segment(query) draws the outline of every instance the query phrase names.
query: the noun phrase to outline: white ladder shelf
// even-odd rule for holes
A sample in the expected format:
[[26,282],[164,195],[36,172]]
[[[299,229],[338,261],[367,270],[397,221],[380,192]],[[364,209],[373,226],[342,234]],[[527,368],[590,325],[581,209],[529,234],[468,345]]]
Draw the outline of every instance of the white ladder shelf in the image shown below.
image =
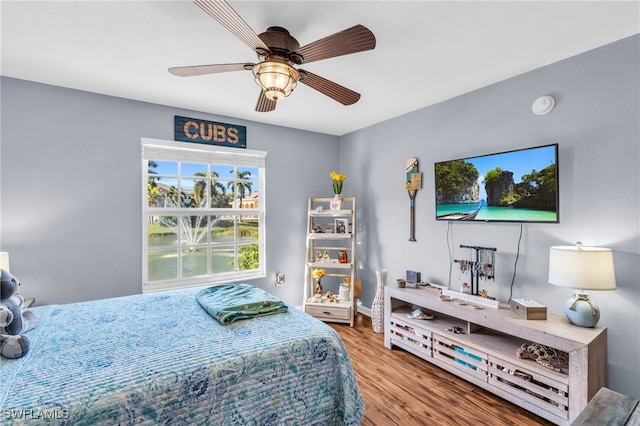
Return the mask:
[[[354,296],[354,290],[356,283],[356,270],[355,266],[356,254],[356,206],[355,197],[342,197],[342,205],[339,210],[329,209],[334,198],[310,198],[308,204],[308,213],[303,307],[305,312],[323,321],[348,323],[353,327],[356,308]],[[328,289],[338,295],[340,287],[345,281],[349,281],[349,300],[341,300],[337,302],[330,302],[325,296],[319,301],[313,299],[315,283],[311,272],[317,268],[325,270],[325,275],[321,282],[325,293]],[[346,263],[339,263],[338,254],[342,251],[346,251],[348,260]]]

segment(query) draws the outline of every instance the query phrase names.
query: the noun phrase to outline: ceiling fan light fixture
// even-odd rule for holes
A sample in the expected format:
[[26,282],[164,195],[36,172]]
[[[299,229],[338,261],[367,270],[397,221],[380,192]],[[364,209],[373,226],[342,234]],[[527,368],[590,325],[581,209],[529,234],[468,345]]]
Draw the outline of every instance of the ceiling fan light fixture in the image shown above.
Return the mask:
[[257,84],[264,92],[266,97],[271,100],[277,101],[290,95],[295,88],[300,77],[298,71],[294,68],[285,63],[270,61],[265,61],[255,65],[252,70]]

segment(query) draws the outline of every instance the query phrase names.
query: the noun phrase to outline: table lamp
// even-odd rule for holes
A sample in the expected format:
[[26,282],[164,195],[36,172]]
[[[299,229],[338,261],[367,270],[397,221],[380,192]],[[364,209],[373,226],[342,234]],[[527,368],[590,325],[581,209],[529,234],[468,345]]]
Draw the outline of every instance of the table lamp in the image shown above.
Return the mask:
[[596,304],[591,300],[585,290],[616,290],[616,282],[612,252],[610,248],[590,247],[585,247],[579,242],[574,246],[555,246],[550,248],[549,267],[549,283],[558,286],[577,289],[574,294],[564,305],[564,311],[567,317],[572,324],[583,327],[595,327],[599,320],[600,311]]
[[9,253],[7,252],[0,252],[0,269],[2,269],[8,272],[10,272],[9,261]]

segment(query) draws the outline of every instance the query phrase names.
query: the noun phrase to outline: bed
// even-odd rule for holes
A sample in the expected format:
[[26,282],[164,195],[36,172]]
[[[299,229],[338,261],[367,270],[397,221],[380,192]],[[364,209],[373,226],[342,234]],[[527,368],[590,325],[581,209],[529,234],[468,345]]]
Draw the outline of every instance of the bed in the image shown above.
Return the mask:
[[364,403],[344,343],[331,327],[290,306],[286,312],[242,320],[224,326],[206,312],[195,299],[201,287],[62,305],[53,305],[31,308],[37,319],[37,327],[26,333],[32,344],[30,352],[21,359],[1,361],[0,392],[1,418],[11,424],[32,424],[40,419],[48,424],[99,425],[169,424],[176,425],[358,425],[364,414]]

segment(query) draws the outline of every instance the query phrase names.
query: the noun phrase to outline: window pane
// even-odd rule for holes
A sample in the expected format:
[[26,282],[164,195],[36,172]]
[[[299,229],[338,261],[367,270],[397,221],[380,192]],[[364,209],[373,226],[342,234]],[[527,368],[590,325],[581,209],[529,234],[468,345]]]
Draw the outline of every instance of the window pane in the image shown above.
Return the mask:
[[197,248],[195,249],[187,249],[182,251],[182,277],[190,277],[202,275],[207,275],[207,249],[205,245],[204,247]]
[[185,177],[189,177],[198,176],[203,177],[207,175],[207,164],[203,164],[181,163],[181,176]]
[[156,166],[154,168],[149,160],[149,169],[154,171],[156,174],[160,175],[177,176],[178,172],[178,162],[159,161],[155,161]]
[[158,192],[157,183],[160,179],[156,176],[157,172],[154,170],[158,167],[158,163],[154,161],[147,161],[148,170],[147,191],[147,205],[151,207],[158,207],[161,199],[161,194]]
[[259,222],[257,216],[248,215],[240,216],[240,221],[238,225],[238,242],[241,243],[258,242],[259,236]]
[[244,209],[258,209],[259,207],[259,196],[258,192],[252,192],[252,193],[242,198],[241,203],[238,199],[235,205],[239,206]]
[[212,172],[213,172],[217,173],[217,176],[221,178],[232,178],[233,176],[232,172],[233,174],[234,167],[232,166],[216,164],[211,164],[210,167]]
[[[231,190],[235,190],[234,192],[235,198],[244,200],[251,195],[254,189],[255,185],[250,181],[235,181],[232,186]],[[244,207],[244,204],[239,207]]]
[[149,281],[155,281],[171,279],[177,279],[177,264],[178,258],[176,250],[149,250],[148,255],[148,273]]
[[193,193],[194,205],[200,208],[208,207],[208,201],[210,180],[207,178],[202,178],[194,181],[193,188]]
[[163,207],[164,201],[164,196],[158,189],[157,185],[149,183],[148,188],[147,199],[147,203],[148,207]]
[[237,170],[238,174],[238,178],[243,179],[252,179],[250,178],[256,179],[258,176],[258,170],[257,168],[247,167],[238,167]]
[[178,202],[177,178],[166,178],[164,177],[159,179],[157,183],[158,199],[158,206],[154,205],[153,207],[157,207],[172,208],[178,205],[177,200]]
[[239,251],[238,266],[239,270],[250,270],[259,268],[259,244],[249,244],[251,245],[240,246]]
[[200,244],[207,243],[207,216],[201,215],[196,216],[180,216],[181,244],[189,248],[194,249],[196,245]]
[[223,182],[214,177],[213,176],[209,184],[210,186],[211,207],[216,208],[230,208],[230,200],[227,189]]
[[211,243],[226,243],[234,241],[234,232],[235,234],[234,222],[235,216],[212,216],[211,221]]
[[148,247],[161,246],[169,246],[177,244],[177,218],[170,216],[162,216],[158,217],[150,216],[150,222],[147,227],[148,243]]
[[182,185],[181,194],[181,207],[186,208],[199,208],[206,207],[206,199],[207,193],[206,189],[207,185],[207,179],[185,179],[187,178],[181,180]]
[[255,200],[258,196],[258,180],[258,168],[238,167],[235,172],[234,181],[228,183],[231,193],[234,197],[233,206],[237,208],[254,208],[250,205],[255,205]]
[[227,179],[221,179],[216,180],[219,189],[222,189],[226,195],[224,202],[225,203],[214,207],[227,208],[232,206],[231,202],[233,198],[234,194],[234,181]]
[[213,274],[226,272],[230,272],[234,271],[234,257],[235,253],[233,245],[221,245],[219,246],[212,246],[211,255],[211,265]]

